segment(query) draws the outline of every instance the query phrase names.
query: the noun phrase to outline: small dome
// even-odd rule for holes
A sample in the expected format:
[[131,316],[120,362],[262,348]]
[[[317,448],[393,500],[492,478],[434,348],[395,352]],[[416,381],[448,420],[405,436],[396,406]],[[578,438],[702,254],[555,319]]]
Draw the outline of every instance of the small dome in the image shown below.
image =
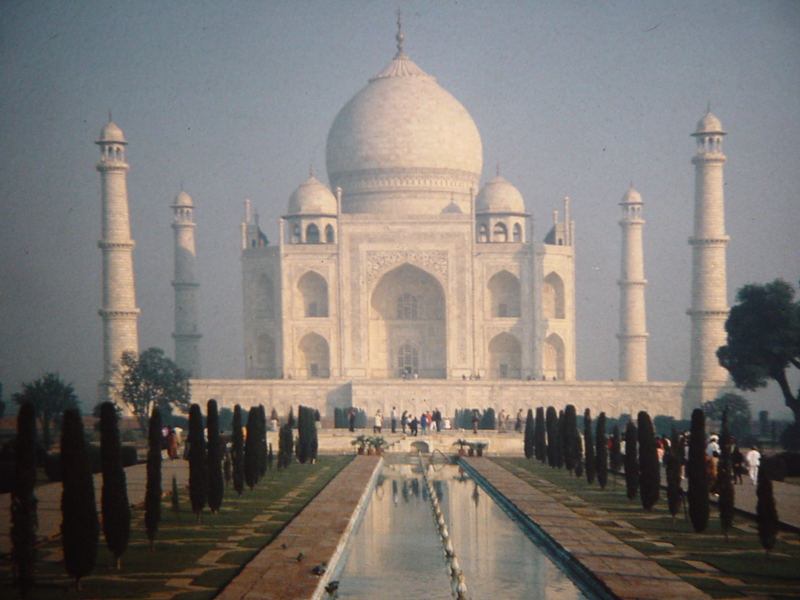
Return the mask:
[[288,214],[326,214],[335,215],[337,212],[337,202],[336,198],[330,190],[313,176],[310,176],[307,180],[298,187],[291,195],[288,206]]
[[110,120],[101,130],[98,142],[113,142],[126,144],[126,141],[124,135],[120,127]]
[[697,128],[694,135],[703,134],[708,134],[710,133],[723,134],[727,133],[723,129],[720,120],[714,115],[709,110],[702,119],[698,120]]
[[625,193],[620,203],[621,204],[643,204],[642,198],[639,192],[631,186],[629,190]]
[[184,191],[180,191],[178,195],[175,197],[174,206],[179,207],[193,207],[193,202],[190,196]]
[[525,207],[523,198],[518,189],[500,175],[497,176],[487,182],[476,198],[476,212],[488,213],[525,213]]

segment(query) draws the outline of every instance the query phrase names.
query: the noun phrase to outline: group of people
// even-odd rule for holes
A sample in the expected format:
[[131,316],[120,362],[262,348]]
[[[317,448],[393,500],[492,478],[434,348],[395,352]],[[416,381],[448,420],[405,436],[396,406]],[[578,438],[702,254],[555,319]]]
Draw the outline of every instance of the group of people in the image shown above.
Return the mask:
[[[432,413],[430,410],[424,411],[418,417],[404,410],[401,416],[400,423],[403,434],[408,433],[412,436],[417,436],[420,432],[424,435],[429,433],[433,433],[449,429],[451,428],[450,419],[442,415],[441,411],[437,408]],[[393,407],[393,413],[397,410]],[[393,427],[392,431],[395,431]]]

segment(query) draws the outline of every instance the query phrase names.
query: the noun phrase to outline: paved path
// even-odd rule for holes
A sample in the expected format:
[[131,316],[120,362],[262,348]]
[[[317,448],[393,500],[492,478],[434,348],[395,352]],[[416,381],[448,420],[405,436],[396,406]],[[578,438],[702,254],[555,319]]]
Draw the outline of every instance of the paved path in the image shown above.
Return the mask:
[[[38,501],[37,509],[39,525],[36,535],[39,540],[54,537],[60,533],[61,521],[61,506],[62,484],[58,482],[38,486],[34,493]],[[128,498],[131,505],[138,505],[144,503],[146,484],[146,464],[142,463],[125,469],[128,491]],[[162,489],[166,494],[171,492],[173,474],[177,479],[179,487],[188,484],[188,460],[164,460],[162,464]],[[10,531],[10,493],[0,494],[0,555],[11,551]],[[96,504],[99,514],[101,503],[102,474],[94,474]]]
[[[215,598],[219,600],[281,600],[306,599],[328,597],[323,591],[352,531],[355,527],[358,515],[368,500],[380,469],[382,458],[371,456],[357,456],[297,515],[273,541],[258,553],[230,583]],[[330,567],[322,577],[315,575],[311,570],[324,562]],[[302,560],[297,559],[302,552]]]
[[633,548],[558,502],[548,495],[538,490],[487,458],[466,458],[467,465],[476,471],[541,529],[549,538],[573,557],[615,596],[625,599],[657,600],[682,599],[693,600],[708,599],[708,596]]

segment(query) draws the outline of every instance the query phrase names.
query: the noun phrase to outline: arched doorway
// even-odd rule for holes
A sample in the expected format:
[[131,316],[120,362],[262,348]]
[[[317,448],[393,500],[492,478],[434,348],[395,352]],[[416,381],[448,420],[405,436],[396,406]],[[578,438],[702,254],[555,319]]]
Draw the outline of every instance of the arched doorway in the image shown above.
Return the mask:
[[509,333],[505,332],[499,334],[492,339],[489,344],[489,374],[491,379],[520,379],[521,375],[521,349],[520,344],[516,337]]
[[565,376],[565,349],[563,340],[556,334],[551,334],[545,340],[543,350],[543,375],[546,380],[563,380]]
[[308,378],[330,378],[329,348],[328,343],[321,335],[314,333],[308,333],[300,340],[299,347],[301,357],[299,366],[305,371],[301,374]]
[[446,354],[446,338],[445,299],[442,287],[434,277],[422,269],[406,263],[383,275],[372,292],[370,304],[370,318],[369,361],[371,377],[445,378],[447,365]]

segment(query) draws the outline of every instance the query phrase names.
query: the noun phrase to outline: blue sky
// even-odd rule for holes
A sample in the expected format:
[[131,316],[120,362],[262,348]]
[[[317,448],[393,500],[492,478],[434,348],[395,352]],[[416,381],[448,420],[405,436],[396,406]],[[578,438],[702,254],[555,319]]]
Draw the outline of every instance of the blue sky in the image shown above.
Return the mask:
[[[650,379],[683,380],[688,376],[690,251],[687,241],[692,228],[694,128],[709,102],[729,134],[725,140],[729,302],[740,285],[781,277],[797,285],[800,170],[800,2],[478,2],[4,2],[0,12],[0,220],[0,377],[7,395],[46,371],[57,371],[74,385],[86,404],[92,404],[101,369],[100,213],[96,139],[110,109],[128,139],[129,184],[141,349],[157,345],[172,354],[172,237],[170,204],[182,185],[196,203],[204,372],[209,377],[240,377],[243,373],[239,231],[243,199],[250,197],[271,240],[293,189],[306,178],[310,165],[324,181],[326,133],[340,107],[392,58],[395,48],[395,9],[402,7],[407,54],[465,106],[479,127],[484,147],[484,182],[494,175],[496,163],[523,194],[541,240],[564,196],[571,196],[577,234],[578,370],[580,380],[616,378],[620,248],[619,201],[632,181],[644,199]],[[757,394],[755,409],[783,407],[777,391]]]

